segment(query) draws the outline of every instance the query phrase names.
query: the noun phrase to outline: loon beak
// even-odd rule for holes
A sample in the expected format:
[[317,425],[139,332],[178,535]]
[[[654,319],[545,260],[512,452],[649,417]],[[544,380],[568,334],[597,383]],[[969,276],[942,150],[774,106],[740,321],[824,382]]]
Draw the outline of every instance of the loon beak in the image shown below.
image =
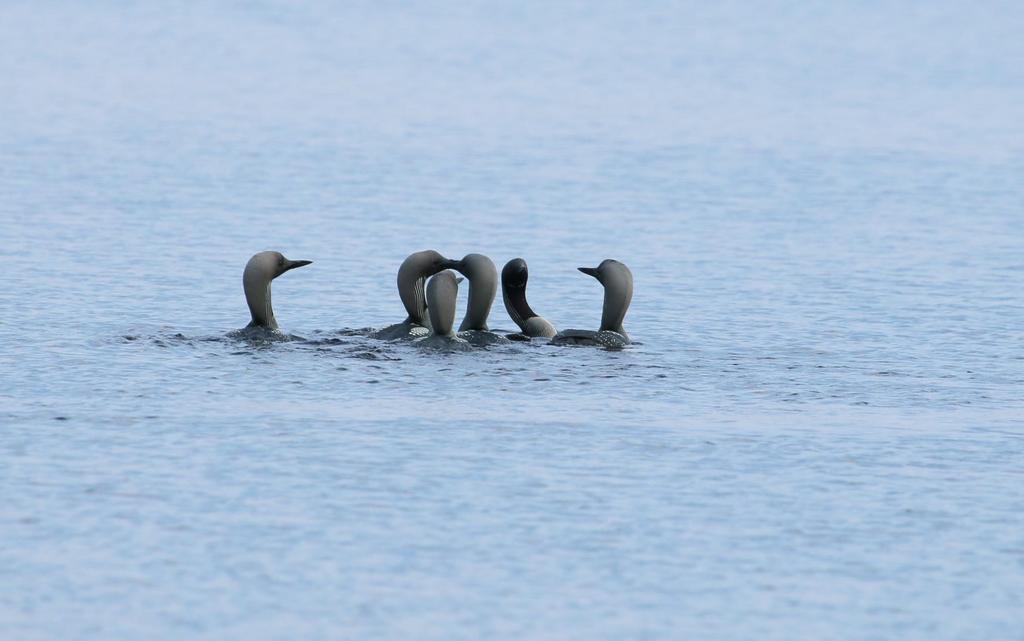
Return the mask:
[[296,268],[305,266],[310,264],[314,261],[306,260],[290,260],[286,262],[284,269],[282,273]]
[[458,271],[461,266],[461,260],[446,259],[441,262],[441,269],[454,269]]
[[578,270],[583,273],[599,279],[599,272],[598,268],[579,267]]

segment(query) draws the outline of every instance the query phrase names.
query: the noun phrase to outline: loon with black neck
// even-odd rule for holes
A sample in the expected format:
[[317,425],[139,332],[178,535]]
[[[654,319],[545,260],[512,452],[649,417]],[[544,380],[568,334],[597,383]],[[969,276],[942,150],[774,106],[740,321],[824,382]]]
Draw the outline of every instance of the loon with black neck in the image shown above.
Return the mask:
[[310,260],[290,260],[277,251],[265,251],[256,254],[250,258],[243,272],[243,287],[252,319],[245,329],[256,328],[277,331],[279,326],[272,307],[271,282],[279,276],[293,269],[311,264]]
[[400,298],[407,313],[407,318],[402,322],[385,328],[375,333],[374,337],[385,340],[397,340],[418,338],[426,336],[430,333],[430,318],[427,312],[427,304],[424,293],[424,283],[426,279],[451,266],[455,263],[434,250],[426,250],[411,254],[403,262],[398,270],[397,283]]
[[608,259],[603,261],[595,268],[579,267],[580,271],[597,279],[604,286],[604,298],[601,325],[598,331],[584,330],[566,330],[556,335],[550,342],[555,345],[593,345],[605,347],[624,347],[631,342],[623,327],[623,321],[631,301],[633,292],[633,277],[627,266],[616,260]]
[[504,343],[509,343],[508,339],[501,335],[490,331],[487,322],[497,289],[497,270],[492,260],[485,255],[474,253],[452,263],[451,267],[465,276],[469,281],[469,291],[467,309],[458,331],[458,336],[477,346]]
[[557,332],[551,323],[534,312],[527,302],[526,297],[526,289],[528,278],[528,270],[526,262],[521,258],[512,259],[504,266],[501,276],[503,299],[506,310],[513,321],[519,326],[521,333],[508,336],[516,340],[527,340],[537,337],[550,338],[555,336]]

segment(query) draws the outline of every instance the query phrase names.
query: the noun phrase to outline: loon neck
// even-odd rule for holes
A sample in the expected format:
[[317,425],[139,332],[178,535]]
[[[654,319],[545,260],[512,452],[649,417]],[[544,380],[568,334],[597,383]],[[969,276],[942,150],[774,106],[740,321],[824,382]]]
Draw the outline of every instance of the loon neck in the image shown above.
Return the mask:
[[626,336],[623,327],[623,321],[630,304],[632,296],[632,283],[620,280],[614,280],[605,284],[604,298],[600,331],[612,331]]
[[457,295],[457,282],[450,272],[442,272],[432,278],[427,285],[426,292],[428,303],[428,310],[433,335],[449,337],[454,336],[455,307]]
[[496,293],[496,282],[494,278],[485,278],[470,279],[469,294],[466,314],[460,326],[459,331],[475,330],[482,331],[489,331],[487,321]]
[[430,249],[412,254],[404,260],[399,269],[397,276],[397,284],[401,300],[408,314],[407,322],[428,326],[430,322],[427,318],[425,292],[425,279],[439,272],[442,268],[439,262],[444,257]]
[[244,283],[245,294],[251,315],[250,326],[259,327],[265,327],[271,329],[279,329],[272,307],[271,287],[270,282],[254,282],[250,279]]
[[526,297],[526,290],[525,286],[515,286],[517,287],[503,286],[503,301],[507,311],[512,319],[521,329],[525,330],[526,323],[529,319],[537,316],[528,303]]

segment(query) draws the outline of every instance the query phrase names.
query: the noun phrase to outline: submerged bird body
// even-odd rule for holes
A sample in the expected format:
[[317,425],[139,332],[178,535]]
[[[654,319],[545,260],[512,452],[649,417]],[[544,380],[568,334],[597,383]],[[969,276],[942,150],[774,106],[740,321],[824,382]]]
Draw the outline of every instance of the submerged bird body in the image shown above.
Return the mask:
[[468,254],[462,259],[453,263],[451,267],[464,275],[469,281],[469,293],[466,313],[459,328],[459,336],[475,345],[484,345],[510,342],[505,337],[490,331],[487,321],[497,290],[497,270],[492,260],[481,254]]
[[277,330],[278,325],[271,303],[271,281],[289,270],[311,264],[310,260],[289,260],[277,251],[264,251],[256,254],[250,258],[243,273],[243,286],[247,302],[251,315],[251,321],[247,327],[258,327]]
[[422,347],[449,350],[464,350],[469,348],[469,344],[463,339],[456,335],[454,331],[455,310],[458,287],[458,282],[451,271],[442,271],[431,278],[426,287],[426,295],[427,307],[431,322],[431,332],[429,336],[420,340],[416,344]]
[[631,342],[623,327],[623,321],[631,301],[633,292],[633,277],[628,267],[619,261],[606,259],[596,268],[577,268],[582,272],[596,278],[604,286],[604,298],[601,325],[598,331],[582,330],[565,330],[552,338],[551,344],[562,345],[594,345],[606,347],[623,347]]
[[565,346],[569,345],[592,346],[611,348],[620,348],[630,344],[629,338],[617,332],[606,330],[577,330],[569,329],[559,333],[549,341],[553,345]]
[[506,310],[511,318],[520,328],[522,334],[513,336],[517,338],[554,337],[557,333],[552,324],[535,313],[526,301],[526,287],[528,279],[528,270],[526,262],[520,257],[507,262],[502,271],[502,286],[503,300]]
[[458,331],[458,337],[477,347],[483,347],[488,345],[507,344],[511,342],[506,336],[491,331],[473,330]]
[[397,283],[400,298],[407,312],[407,318],[402,322],[380,330],[374,335],[378,338],[388,340],[415,338],[429,335],[430,323],[424,292],[424,281],[454,263],[434,250],[425,250],[410,255],[403,262],[398,272]]

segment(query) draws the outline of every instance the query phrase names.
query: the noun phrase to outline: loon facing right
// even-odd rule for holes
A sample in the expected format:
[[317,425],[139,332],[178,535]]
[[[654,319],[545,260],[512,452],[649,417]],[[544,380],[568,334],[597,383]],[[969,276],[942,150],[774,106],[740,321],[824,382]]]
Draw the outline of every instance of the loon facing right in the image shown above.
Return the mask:
[[604,298],[601,325],[598,331],[582,330],[565,330],[553,338],[551,343],[557,345],[594,345],[606,347],[623,347],[631,342],[623,327],[623,320],[630,304],[633,292],[633,277],[627,266],[616,260],[606,259],[596,268],[579,267],[579,271],[594,277],[604,286]]
[[503,300],[506,310],[511,318],[520,328],[522,333],[510,336],[522,340],[536,337],[552,338],[558,333],[551,323],[534,312],[527,302],[526,297],[526,289],[528,278],[528,270],[526,262],[521,258],[516,258],[509,261],[502,270],[502,286]]
[[247,303],[251,316],[251,321],[246,328],[264,328],[268,330],[278,330],[278,324],[271,304],[271,282],[279,276],[293,269],[311,264],[311,260],[290,260],[277,251],[265,251],[256,254],[248,261],[243,273],[243,286]]

